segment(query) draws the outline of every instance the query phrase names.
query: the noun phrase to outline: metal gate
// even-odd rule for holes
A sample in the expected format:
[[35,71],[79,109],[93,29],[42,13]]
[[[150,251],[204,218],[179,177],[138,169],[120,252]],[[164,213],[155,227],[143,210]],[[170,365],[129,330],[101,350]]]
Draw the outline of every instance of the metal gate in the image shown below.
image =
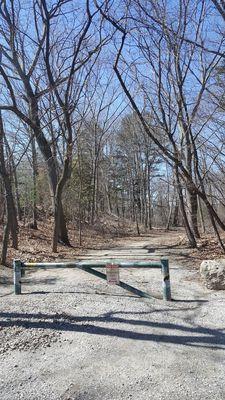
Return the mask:
[[[158,261],[135,261],[130,260],[128,261],[112,259],[106,259],[108,260],[86,261],[81,261],[77,262],[73,261],[69,262],[59,262],[29,263],[25,263],[20,260],[13,260],[14,278],[14,292],[17,296],[21,294],[22,278],[25,274],[25,270],[32,268],[48,269],[75,268],[80,269],[97,277],[106,280],[107,278],[106,274],[100,271],[96,270],[96,268],[105,268],[109,265],[118,265],[119,269],[132,268],[156,269],[160,269],[162,276],[162,285],[163,299],[167,301],[171,301],[171,293],[169,269],[169,263],[168,259],[162,259]],[[150,294],[134,287],[124,282],[120,281],[117,284],[117,285],[130,292],[141,297],[152,298]]]

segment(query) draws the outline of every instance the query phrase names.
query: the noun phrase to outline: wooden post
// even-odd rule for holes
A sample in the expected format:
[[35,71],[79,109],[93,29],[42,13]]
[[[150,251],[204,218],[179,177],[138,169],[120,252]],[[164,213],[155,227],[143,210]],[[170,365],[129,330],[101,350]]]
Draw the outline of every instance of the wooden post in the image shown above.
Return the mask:
[[163,299],[167,301],[171,301],[171,291],[170,282],[169,267],[169,263],[167,259],[163,259],[161,260],[162,268],[162,274],[163,280],[162,284],[163,288]]
[[13,261],[14,277],[14,291],[15,295],[20,295],[21,293],[21,276],[22,264],[20,260],[15,260]]

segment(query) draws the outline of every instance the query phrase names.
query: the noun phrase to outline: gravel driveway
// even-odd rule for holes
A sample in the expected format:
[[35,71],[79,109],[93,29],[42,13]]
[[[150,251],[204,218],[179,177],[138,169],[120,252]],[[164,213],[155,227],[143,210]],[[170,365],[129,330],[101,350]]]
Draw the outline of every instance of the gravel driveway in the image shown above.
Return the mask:
[[[172,247],[177,235],[171,233],[165,237],[151,236],[139,239],[126,239],[115,249],[92,252],[86,258],[112,257],[123,258],[157,258],[161,255],[169,257],[170,262],[173,302],[167,303],[160,300],[161,292],[161,278],[159,270],[125,270],[121,272],[121,279],[134,286],[152,293],[157,299],[148,300],[136,297],[116,286],[108,286],[104,281],[78,270],[41,270],[29,272],[24,279],[22,296],[13,296],[11,285],[1,285],[0,293],[0,400],[59,400],[126,400],[130,399],[141,400],[188,400],[225,399],[225,292],[211,292],[202,286],[189,250]],[[188,265],[181,265],[180,256],[181,252],[184,259],[189,260]]]

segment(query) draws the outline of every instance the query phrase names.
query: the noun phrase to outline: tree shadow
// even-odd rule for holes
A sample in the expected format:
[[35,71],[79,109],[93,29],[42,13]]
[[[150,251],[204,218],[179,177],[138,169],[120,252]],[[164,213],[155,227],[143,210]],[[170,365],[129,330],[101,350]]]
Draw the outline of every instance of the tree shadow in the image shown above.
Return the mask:
[[14,292],[15,291],[10,291],[10,292],[2,294],[0,294],[0,298],[8,296],[11,296]]
[[[22,296],[26,296],[33,295],[38,294],[36,295],[57,294],[79,294],[90,295],[103,296],[112,297],[131,298],[140,299],[140,296],[137,296],[133,294],[114,294],[100,291],[102,292],[81,291],[73,290],[67,291],[61,290],[53,291],[41,290],[39,291],[33,291],[25,293],[21,293]],[[208,300],[198,299],[179,299],[175,298],[177,299],[172,299],[171,302],[176,303],[195,303],[200,305],[202,303],[208,303]],[[152,295],[152,300],[161,300],[161,298],[157,298],[157,297]],[[171,310],[175,310],[173,309],[175,308],[171,309]]]
[[72,291],[68,291],[58,290],[56,291],[34,291],[26,293],[22,293],[21,295],[25,296],[23,295],[41,294],[45,295],[46,294],[79,294],[90,295],[105,296],[109,297],[134,298],[140,299],[140,297],[132,294],[128,295],[122,294],[114,294],[103,292],[97,292],[79,291],[76,290]]
[[12,278],[10,277],[0,277],[0,285],[4,285],[8,286],[6,285],[11,285],[13,282]]
[[[97,316],[79,316],[75,317],[67,314],[60,314],[28,313],[4,312],[0,314],[0,328],[19,326],[28,329],[47,329],[61,331],[66,331],[80,333],[85,333],[89,335],[94,335],[114,337],[133,340],[172,344],[193,347],[217,349],[225,350],[225,333],[223,329],[215,329],[204,327],[199,325],[195,326],[184,325],[175,323],[151,321],[144,319],[129,319],[124,316],[118,318],[117,314],[121,315],[129,313],[119,312],[111,312]],[[99,326],[102,324],[117,324],[128,325],[132,330],[127,330],[123,328],[104,326]],[[137,328],[144,328],[150,329],[150,332],[138,332]],[[137,314],[141,316],[142,312]],[[129,315],[133,315],[132,311]],[[166,329],[166,333],[162,332]],[[167,309],[161,311],[167,311]]]
[[24,284],[29,286],[30,285],[32,286],[37,284],[50,285],[55,285],[58,281],[58,277],[44,278],[38,278],[34,277],[36,278],[32,278],[32,280],[29,280],[25,278],[23,278],[22,285],[24,285]]

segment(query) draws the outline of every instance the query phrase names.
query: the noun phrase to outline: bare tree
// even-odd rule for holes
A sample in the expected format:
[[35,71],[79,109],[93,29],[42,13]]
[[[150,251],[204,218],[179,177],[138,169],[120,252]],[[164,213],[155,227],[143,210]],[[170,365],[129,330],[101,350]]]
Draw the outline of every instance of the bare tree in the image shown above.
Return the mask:
[[10,171],[7,170],[5,157],[4,150],[4,140],[5,134],[3,122],[2,117],[0,111],[0,174],[2,178],[4,186],[5,191],[6,203],[6,222],[4,230],[3,243],[2,247],[1,260],[1,264],[5,264],[6,260],[9,237],[10,233],[11,234],[13,246],[16,250],[18,246],[18,230],[17,215],[15,206],[14,201],[12,185],[12,181]]
[[[5,86],[4,90],[6,102],[0,105],[1,110],[12,112],[31,128],[47,167],[53,202],[54,219],[53,248],[56,252],[58,239],[69,246],[69,241],[62,203],[62,194],[64,186],[70,175],[73,146],[75,133],[73,127],[73,115],[76,108],[88,75],[88,69],[96,58],[102,46],[108,39],[102,37],[101,28],[98,32],[93,28],[92,21],[98,11],[91,12],[88,0],[86,2],[85,13],[82,22],[76,20],[75,12],[82,13],[83,9],[74,10],[74,2],[66,0],[57,2],[52,6],[48,6],[45,0],[41,0],[32,4],[29,14],[22,6],[20,0],[8,4],[5,0],[1,2],[0,13],[1,33],[3,37],[3,43],[1,48],[2,58],[0,73]],[[60,169],[57,157],[53,152],[53,147],[48,139],[48,135],[43,122],[43,105],[50,107],[57,107],[57,123],[61,130],[60,136],[65,145],[62,164]],[[77,75],[81,76],[82,70],[82,80],[77,90]],[[72,21],[67,25],[68,14],[72,16]],[[49,94],[51,94],[51,102],[49,103]],[[28,23],[24,28],[24,21]],[[7,101],[9,96],[11,101]]]
[[[209,200],[206,193],[200,167],[197,139],[208,120],[203,120],[200,128],[197,120],[199,110],[204,100],[204,96],[212,81],[213,74],[221,59],[221,50],[224,41],[223,37],[218,38],[218,50],[213,55],[205,54],[204,49],[196,45],[204,31],[204,24],[207,14],[207,5],[204,0],[200,4],[184,3],[180,0],[176,24],[172,14],[168,12],[162,1],[157,4],[149,2],[150,8],[135,0],[130,2],[122,18],[118,21],[105,4],[101,6],[97,6],[101,13],[122,36],[121,45],[117,52],[114,66],[114,70],[133,108],[137,114],[146,132],[153,140],[169,164],[175,167],[180,201],[183,206],[183,216],[189,240],[190,246],[196,246],[195,237],[199,236],[197,224],[198,195],[206,205],[212,224],[221,246],[224,250],[218,231],[217,224],[225,231],[225,225]],[[160,128],[162,129],[165,135],[164,142],[160,141],[154,131],[148,124],[133,94],[134,88],[138,93],[142,92],[148,101],[149,107],[153,112]],[[190,46],[185,39],[186,32],[190,30],[190,21],[187,17],[191,14],[196,16],[192,28],[193,42]],[[186,217],[183,187],[183,183],[187,189],[190,220]],[[129,42],[136,48],[135,57],[130,60],[128,54]],[[189,91],[190,85],[194,85],[195,90]],[[140,64],[137,53],[142,61]],[[163,23],[157,23],[160,18]],[[151,74],[145,74],[147,69]],[[132,83],[132,93],[130,89]]]

